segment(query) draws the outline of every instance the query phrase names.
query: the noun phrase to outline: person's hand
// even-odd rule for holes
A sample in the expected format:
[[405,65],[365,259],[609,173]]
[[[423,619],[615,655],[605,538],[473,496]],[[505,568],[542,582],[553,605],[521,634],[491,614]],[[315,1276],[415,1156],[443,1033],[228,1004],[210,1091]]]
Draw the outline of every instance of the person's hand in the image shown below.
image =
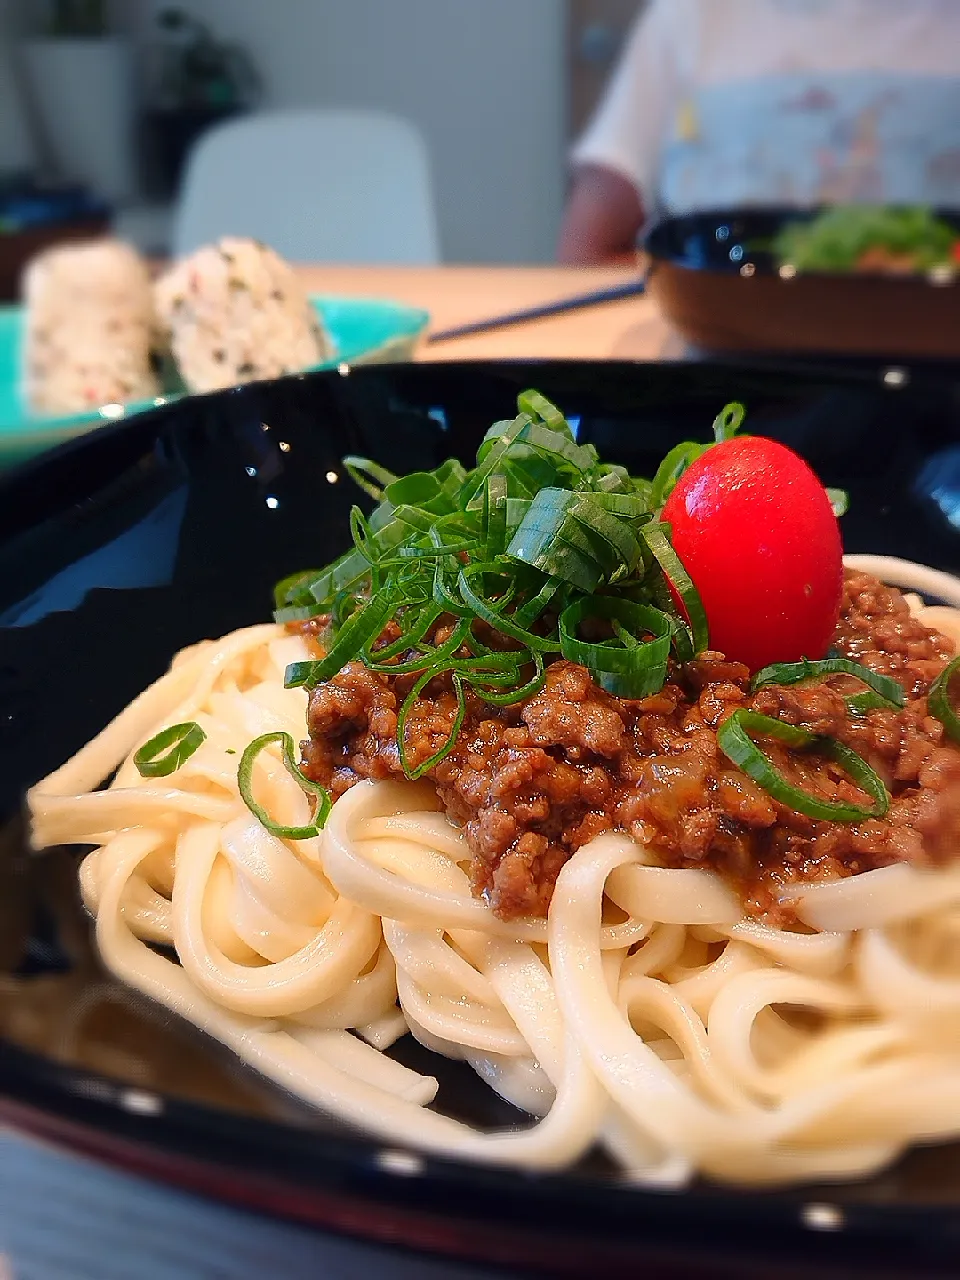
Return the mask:
[[565,212],[558,243],[558,261],[572,265],[593,265],[635,261],[637,236],[643,222],[643,210],[638,192],[626,178],[612,170],[592,165],[583,167],[577,171]]

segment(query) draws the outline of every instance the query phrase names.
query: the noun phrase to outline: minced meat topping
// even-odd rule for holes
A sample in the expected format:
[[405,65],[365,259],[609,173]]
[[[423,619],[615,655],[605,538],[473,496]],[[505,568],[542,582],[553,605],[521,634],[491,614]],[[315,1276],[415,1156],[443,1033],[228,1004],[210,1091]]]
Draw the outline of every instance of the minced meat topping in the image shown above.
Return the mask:
[[[907,695],[906,707],[852,715],[845,697],[863,686],[843,676],[750,691],[749,670],[713,651],[673,670],[662,691],[639,701],[618,699],[598,688],[585,668],[564,660],[550,664],[542,691],[524,703],[497,709],[468,692],[464,725],[450,753],[428,773],[450,818],[462,825],[474,857],[473,888],[504,918],[545,914],[559,870],[573,851],[604,830],[620,829],[652,848],[667,867],[713,867],[736,885],[748,914],[776,923],[783,920],[777,888],[795,880],[835,879],[898,861],[939,862],[953,854],[960,836],[960,751],[927,710],[926,691],[954,652],[949,641],[914,618],[900,592],[861,572],[847,573],[835,648],[842,654],[901,683]],[[743,706],[847,743],[882,777],[893,799],[886,816],[851,824],[814,820],[780,804],[729,761],[717,745],[717,729],[731,712]],[[416,677],[375,673],[354,661],[310,695],[304,772],[339,796],[361,779],[403,777],[397,744],[397,711]],[[458,702],[445,678],[428,686],[406,720],[407,761],[424,762],[449,739]],[[864,805],[866,798],[837,765],[812,752],[794,752],[769,739],[762,746],[783,774],[815,794]]]

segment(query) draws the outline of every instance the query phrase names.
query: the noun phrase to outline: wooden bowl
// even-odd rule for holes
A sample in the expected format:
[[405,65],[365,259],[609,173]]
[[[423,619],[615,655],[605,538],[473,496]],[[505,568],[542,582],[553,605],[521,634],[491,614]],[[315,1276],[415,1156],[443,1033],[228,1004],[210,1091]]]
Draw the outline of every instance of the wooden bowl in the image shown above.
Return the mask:
[[[650,263],[647,285],[669,323],[696,347],[715,352],[799,352],[853,356],[960,359],[960,278],[936,279],[921,275],[899,276],[876,274],[791,274],[780,269],[767,246],[786,222],[798,218],[796,210],[706,212],[666,219],[654,227],[645,240]],[[957,215],[942,214],[945,219],[958,225]]]

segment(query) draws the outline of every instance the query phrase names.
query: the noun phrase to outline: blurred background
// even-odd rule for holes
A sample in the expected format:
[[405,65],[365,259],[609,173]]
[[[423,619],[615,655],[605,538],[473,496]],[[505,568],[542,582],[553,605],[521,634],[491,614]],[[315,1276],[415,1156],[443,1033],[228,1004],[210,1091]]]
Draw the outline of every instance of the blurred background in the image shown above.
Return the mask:
[[107,226],[149,255],[164,256],[170,251],[172,214],[186,153],[209,125],[254,108],[335,106],[382,109],[412,121],[427,143],[435,188],[442,260],[458,262],[547,262],[553,257],[563,202],[568,148],[596,104],[639,0],[423,0],[271,0],[192,0],[176,7],[157,0],[0,0],[0,292],[13,297],[19,265],[47,239]]

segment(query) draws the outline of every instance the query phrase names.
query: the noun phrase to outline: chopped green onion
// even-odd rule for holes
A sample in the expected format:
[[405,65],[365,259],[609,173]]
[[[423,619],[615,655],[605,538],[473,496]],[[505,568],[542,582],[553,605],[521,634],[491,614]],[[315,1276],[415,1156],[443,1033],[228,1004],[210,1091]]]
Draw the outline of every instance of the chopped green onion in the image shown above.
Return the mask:
[[835,516],[838,518],[844,515],[849,508],[849,496],[846,490],[835,488],[826,488],[826,492]]
[[303,661],[290,664],[286,669],[284,683],[287,688],[303,686],[312,688],[339,672],[348,661],[352,660],[369,641],[379,635],[395,608],[394,602],[389,594],[382,594],[367,603],[363,609],[353,614],[341,628],[332,647],[323,659],[315,661]]
[[487,477],[484,490],[483,527],[487,556],[501,555],[505,548],[507,540],[507,518],[508,484],[506,476],[498,473]]
[[488,651],[477,656],[453,659],[450,663],[448,669],[457,671],[465,675],[472,681],[478,681],[482,683],[503,684],[516,679],[520,669],[534,661],[535,654],[525,649]]
[[960,716],[951,702],[950,695],[951,682],[960,670],[960,654],[950,661],[931,686],[928,695],[928,706],[930,713],[942,723],[948,736],[955,741],[960,742]]
[[397,508],[412,506],[418,510],[427,511],[435,515],[449,514],[453,509],[453,500],[459,492],[466,474],[462,466],[454,460],[450,460],[434,472],[414,472],[400,478],[395,478],[387,487],[384,495],[387,501]]
[[335,593],[343,588],[360,584],[369,573],[369,564],[354,548],[323,571],[292,575],[279,583],[275,589],[275,599],[279,610],[289,606],[304,606],[314,602],[320,606],[320,612],[325,612]]
[[537,620],[547,607],[553,603],[561,592],[564,584],[557,578],[548,577],[538,592],[514,612],[513,619],[519,626],[524,627],[531,625]]
[[557,407],[539,392],[535,390],[528,390],[519,394],[517,398],[517,404],[519,412],[528,414],[532,419],[541,421],[544,425],[568,434],[572,440],[573,435],[567,420]]
[[666,535],[665,526],[661,524],[648,524],[643,529],[642,534],[649,548],[667,579],[681,598],[691,629],[694,655],[709,649],[708,621],[700,595]]
[[[762,669],[754,675],[751,684],[753,690],[769,684],[791,685],[805,680],[833,674],[845,674],[859,679],[882,700],[883,704],[901,709],[905,704],[904,688],[894,679],[881,675],[854,661],[842,658],[828,658],[814,661],[803,659],[798,662],[773,664]],[[862,702],[856,709],[866,705]]]
[[[717,736],[718,744],[731,761],[768,792],[774,800],[795,811],[812,818],[835,822],[855,823],[883,816],[888,810],[890,797],[880,776],[852,749],[834,739],[816,735],[809,731],[740,707],[720,725]],[[753,740],[750,734],[757,734],[777,739],[792,748],[814,747],[822,754],[844,769],[858,787],[871,797],[873,804],[869,807],[818,797],[788,781]]]
[[673,631],[672,640],[673,649],[677,659],[682,663],[692,661],[696,655],[692,633],[687,625],[681,620],[667,613]]
[[641,547],[638,535],[630,524],[649,518],[640,500],[629,495],[571,491],[559,488],[544,488],[536,495],[510,541],[505,554],[549,576],[560,578],[590,593],[604,580],[611,581],[630,574],[641,559]]
[[349,522],[350,532],[356,547],[368,564],[375,565],[379,559],[378,549],[373,537],[373,533],[361,509],[357,506],[352,506],[349,516]]
[[[238,770],[238,787],[244,803],[268,832],[283,839],[300,840],[312,838],[322,830],[332,806],[332,801],[326,789],[306,777],[300,769],[294,757],[294,739],[286,731],[273,731],[263,734],[249,743],[242,754]],[[299,826],[283,825],[274,820],[253,796],[252,779],[254,764],[261,751],[276,741],[281,747],[281,760],[284,768],[305,793],[316,801],[313,819],[310,824]]]
[[471,503],[482,490],[486,477],[496,471],[521,433],[531,423],[527,414],[521,414],[512,423],[506,422],[496,424],[487,433],[477,455],[477,467],[468,478],[461,500],[464,506],[469,507]]
[[565,431],[559,431],[531,422],[523,430],[519,438],[528,449],[533,449],[548,456],[551,460],[561,459],[581,473],[588,472],[592,466],[596,465],[597,458],[595,450],[590,446],[581,446],[575,442],[569,428]]
[[356,484],[365,492],[378,501],[383,497],[384,488],[397,480],[397,476],[370,459],[354,456],[347,456],[342,459],[343,465]]
[[274,621],[281,625],[306,621],[323,615],[328,611],[323,607],[315,603],[311,605],[294,605],[275,610],[273,614]]
[[134,764],[142,777],[165,777],[175,772],[196,752],[206,739],[206,734],[197,722],[185,722],[165,728],[141,746],[134,756]]
[[[639,699],[658,691],[664,685],[673,632],[669,618],[654,607],[612,597],[597,596],[582,599],[566,608],[559,619],[560,648],[564,658],[587,667],[596,682],[608,692],[624,698]],[[614,641],[588,642],[577,637],[577,629],[585,620],[597,618],[619,623],[622,629]],[[639,636],[650,632],[652,640],[640,643]],[[622,638],[625,630],[631,641],[625,644]]]
[[653,477],[650,503],[653,510],[660,510],[686,470],[709,446],[691,442],[683,442],[669,451]]
[[888,700],[872,690],[868,689],[862,693],[850,696],[845,699],[847,708],[853,715],[864,715],[873,710],[880,709],[889,709],[891,704]]
[[358,549],[354,549],[336,562],[324,575],[310,585],[310,592],[317,601],[322,603],[330,601],[338,591],[348,587],[358,587],[369,572],[369,566]]
[[740,402],[729,402],[723,409],[713,422],[713,431],[716,443],[720,443],[733,437],[742,424],[746,413],[745,406]]
[[407,620],[406,612],[398,611],[393,620],[401,627],[401,636],[395,641],[381,647],[373,648],[378,636],[374,636],[362,649],[360,655],[367,666],[374,661],[384,663],[420,644],[442,615],[442,611],[433,604],[428,602],[415,615],[409,627],[405,629],[404,625]]
[[433,648],[419,647],[417,654],[403,663],[397,663],[381,657],[379,651],[374,651],[370,657],[364,657],[364,663],[370,670],[393,675],[410,674],[421,672],[426,668],[436,670],[462,647],[470,634],[470,619],[461,619],[445,642]]
[[427,670],[416,682],[400,708],[397,724],[397,741],[401,766],[406,777],[412,780],[418,779],[445,759],[453,748],[461,730],[466,710],[463,677],[455,672],[452,676],[452,682],[457,698],[457,709],[448,739],[438,750],[418,765],[412,767],[407,755],[405,736],[407,719],[423,688],[439,673]]
[[[500,706],[507,706],[526,701],[538,694],[545,684],[546,679],[543,655],[537,651],[531,655],[535,669],[533,676],[524,684],[503,693],[491,693],[488,687],[482,687],[478,676],[471,680],[471,686],[476,696],[489,703]],[[488,686],[491,681],[484,681],[483,685]]]
[[552,638],[539,636],[513,622],[509,614],[503,612],[503,597],[499,607],[474,590],[470,579],[488,574],[505,574],[504,566],[492,563],[483,563],[464,567],[459,573],[457,585],[464,602],[468,605],[473,614],[504,635],[519,641],[532,650],[555,651],[560,647]]
[[275,605],[278,610],[291,605],[315,603],[314,598],[309,590],[309,585],[321,576],[321,571],[302,571],[290,575],[277,583],[274,589],[274,597]]
[[350,617],[365,604],[363,597],[349,588],[344,588],[336,594],[332,603],[331,614],[331,621],[337,629],[342,628]]
[[442,564],[438,561],[435,567],[432,585],[432,597],[435,603],[442,609],[456,616],[468,616],[470,611],[465,602],[454,593],[452,588],[456,581],[455,575],[451,574],[445,575]]

